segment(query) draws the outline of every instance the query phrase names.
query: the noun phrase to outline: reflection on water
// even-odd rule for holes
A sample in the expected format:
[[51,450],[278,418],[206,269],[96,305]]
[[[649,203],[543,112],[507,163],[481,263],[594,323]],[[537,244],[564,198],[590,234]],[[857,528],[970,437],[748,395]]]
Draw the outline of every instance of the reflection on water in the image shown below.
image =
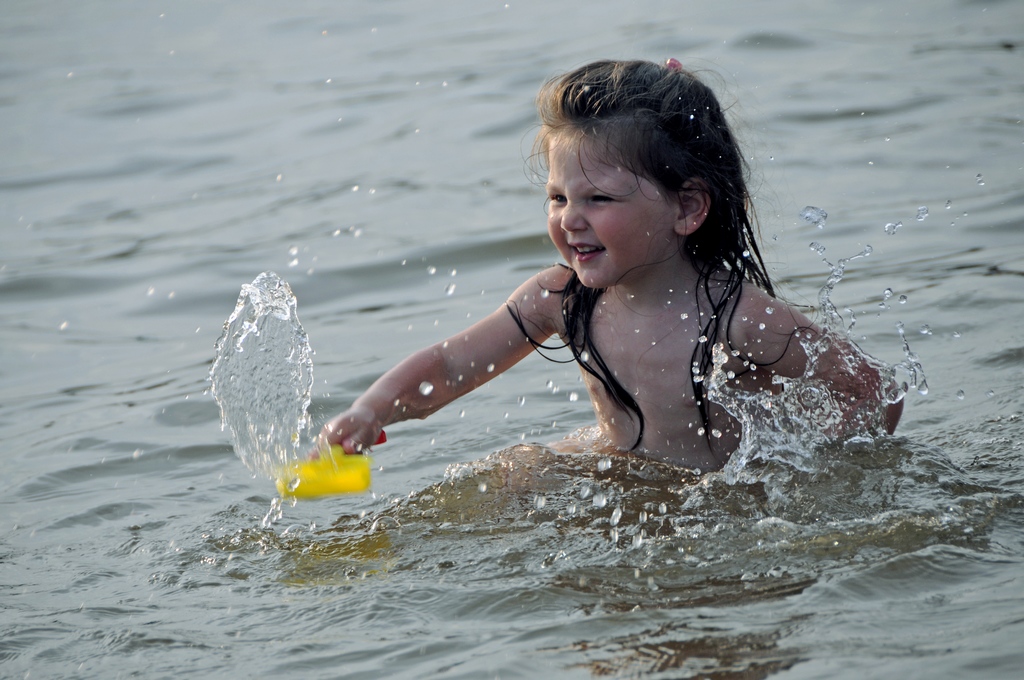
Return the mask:
[[[776,460],[754,462],[746,482],[729,483],[721,472],[696,476],[675,467],[626,455],[564,454],[534,444],[512,447],[475,462],[451,465],[444,481],[407,496],[380,500],[378,511],[342,516],[327,528],[294,525],[279,531],[240,529],[209,538],[213,552],[273,559],[280,581],[294,587],[350,587],[350,617],[373,620],[375,603],[412,588],[426,600],[407,604],[423,617],[442,601],[469,611],[482,607],[493,620],[513,622],[548,598],[592,621],[624,617],[607,636],[579,638],[581,621],[571,622],[549,653],[582,653],[582,666],[597,675],[632,675],[672,670],[688,677],[761,678],[798,662],[803,651],[779,640],[808,613],[788,614],[765,623],[762,632],[738,631],[687,614],[682,621],[656,612],[700,612],[702,608],[757,607],[798,595],[820,583],[851,579],[875,565],[939,545],[986,551],[991,524],[1002,511],[998,491],[980,484],[950,462],[941,451],[899,440],[856,443],[814,451],[810,472]],[[859,584],[871,598],[871,580]]]

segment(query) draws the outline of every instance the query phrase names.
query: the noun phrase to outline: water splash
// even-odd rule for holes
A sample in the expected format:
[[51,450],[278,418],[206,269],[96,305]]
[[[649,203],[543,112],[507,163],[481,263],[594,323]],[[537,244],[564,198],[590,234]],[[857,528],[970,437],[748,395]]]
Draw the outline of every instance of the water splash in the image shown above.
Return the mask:
[[828,215],[826,211],[820,208],[812,206],[806,206],[800,213],[800,217],[805,220],[805,221],[814,225],[819,229],[823,229]]
[[[729,483],[754,483],[760,473],[750,464],[754,461],[784,461],[789,468],[805,472],[819,471],[826,463],[818,453],[843,442],[872,440],[885,432],[887,405],[901,401],[912,386],[924,395],[927,385],[919,358],[911,350],[902,327],[898,325],[905,357],[899,364],[891,365],[874,358],[859,348],[850,335],[856,321],[852,311],[847,309],[850,319],[848,325],[831,298],[850,261],[871,255],[872,247],[866,246],[860,253],[833,263],[822,257],[831,273],[819,292],[819,307],[823,316],[821,333],[798,332],[794,335],[808,359],[803,375],[793,378],[774,376],[772,381],[781,391],[744,391],[729,385],[732,374],[724,368],[730,357],[723,344],[717,343],[713,350],[713,368],[704,378],[709,400],[721,405],[740,422],[743,434],[739,447],[722,472]],[[864,380],[864,376],[876,371],[879,380]],[[812,243],[812,248],[822,254],[825,248]]]
[[313,384],[311,347],[297,316],[296,299],[287,283],[271,271],[260,274],[251,284],[243,285],[235,309],[225,323],[223,332],[216,345],[216,358],[210,371],[211,391],[220,408],[222,427],[230,432],[235,452],[250,471],[257,475],[273,479],[283,466],[297,458],[310,422],[308,412]]

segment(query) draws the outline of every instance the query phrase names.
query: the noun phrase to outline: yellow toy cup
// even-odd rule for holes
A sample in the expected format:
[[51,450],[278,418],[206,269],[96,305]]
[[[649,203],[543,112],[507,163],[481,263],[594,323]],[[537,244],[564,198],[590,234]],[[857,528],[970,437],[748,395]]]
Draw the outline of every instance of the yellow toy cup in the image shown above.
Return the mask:
[[363,492],[369,488],[371,481],[371,459],[365,455],[347,455],[340,446],[333,445],[329,453],[321,454],[318,458],[292,462],[283,471],[276,481],[277,492],[284,498],[313,498],[328,495]]

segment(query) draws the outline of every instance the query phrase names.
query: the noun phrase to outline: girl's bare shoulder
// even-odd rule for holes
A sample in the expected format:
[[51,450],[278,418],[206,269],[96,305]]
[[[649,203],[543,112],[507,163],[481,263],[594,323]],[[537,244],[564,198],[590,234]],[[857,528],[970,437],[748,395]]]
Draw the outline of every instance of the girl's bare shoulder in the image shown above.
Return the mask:
[[556,265],[539,272],[525,281],[508,299],[506,305],[522,324],[533,340],[541,341],[555,334],[561,335],[563,327],[562,314],[562,293],[568,284],[571,274],[571,269]]
[[817,326],[805,315],[786,302],[747,282],[737,297],[729,325],[729,339],[734,348],[758,363],[779,361],[785,354],[799,346],[794,336],[798,333],[819,333]]

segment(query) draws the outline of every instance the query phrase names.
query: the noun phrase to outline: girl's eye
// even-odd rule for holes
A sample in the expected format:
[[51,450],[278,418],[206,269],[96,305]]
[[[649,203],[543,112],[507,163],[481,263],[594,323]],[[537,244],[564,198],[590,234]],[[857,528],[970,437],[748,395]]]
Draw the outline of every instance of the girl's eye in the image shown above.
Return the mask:
[[563,204],[567,201],[563,195],[555,194],[549,195],[549,201],[553,203]]
[[596,195],[592,197],[592,201],[600,203],[601,202],[610,202],[614,200],[610,196],[600,195]]

